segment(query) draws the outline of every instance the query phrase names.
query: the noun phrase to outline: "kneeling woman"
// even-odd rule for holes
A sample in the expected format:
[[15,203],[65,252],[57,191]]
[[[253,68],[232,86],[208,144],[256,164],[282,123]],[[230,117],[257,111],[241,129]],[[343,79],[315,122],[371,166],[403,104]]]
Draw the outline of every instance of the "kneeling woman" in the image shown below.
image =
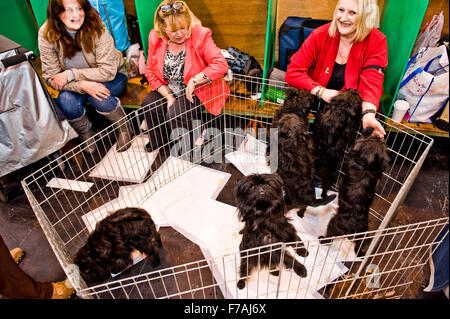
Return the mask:
[[[201,26],[201,22],[197,18],[183,1],[165,0],[159,4],[154,17],[154,29],[150,31],[148,43],[149,47],[145,74],[152,90],[143,100],[142,105],[145,109],[145,115],[150,133],[150,141],[146,148],[150,151],[162,146],[167,140],[170,132],[166,131],[163,123],[167,121],[173,129],[178,128],[183,128],[191,132],[193,128],[192,120],[198,117],[204,109],[198,105],[203,105],[211,115],[219,115],[230,92],[222,77],[228,70],[228,65],[220,50],[215,44],[212,38],[210,29]],[[209,81],[210,84],[196,89],[196,87]]]
[[[118,97],[125,90],[128,79],[126,75],[118,72],[123,63],[123,54],[114,48],[114,42],[98,13],[90,4],[88,0],[49,0],[47,10],[47,20],[39,30],[38,42],[42,66],[43,76],[48,85],[60,92],[57,101],[59,106],[71,125],[84,141],[93,135],[91,129],[92,125],[87,116],[83,105],[88,101],[96,108],[97,112],[103,115],[116,126],[119,132],[117,144],[117,151],[125,151],[131,145],[132,132],[130,127],[124,120],[125,113]],[[94,145],[90,144],[83,149],[89,153],[93,153],[96,149]]]

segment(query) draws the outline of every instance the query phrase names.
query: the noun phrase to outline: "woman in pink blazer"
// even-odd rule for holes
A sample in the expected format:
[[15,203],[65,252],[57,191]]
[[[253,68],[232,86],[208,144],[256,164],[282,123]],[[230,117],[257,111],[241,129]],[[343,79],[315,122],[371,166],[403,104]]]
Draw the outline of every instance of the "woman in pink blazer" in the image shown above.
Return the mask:
[[159,4],[154,17],[154,29],[149,33],[147,62],[145,75],[152,90],[142,101],[149,131],[150,140],[146,147],[149,152],[163,145],[170,136],[171,130],[177,128],[182,128],[192,132],[193,128],[192,121],[200,116],[205,107],[211,115],[219,115],[230,92],[223,78],[228,70],[228,65],[220,50],[214,43],[209,29],[201,26],[201,22],[194,15],[185,2],[172,0],[164,0]]

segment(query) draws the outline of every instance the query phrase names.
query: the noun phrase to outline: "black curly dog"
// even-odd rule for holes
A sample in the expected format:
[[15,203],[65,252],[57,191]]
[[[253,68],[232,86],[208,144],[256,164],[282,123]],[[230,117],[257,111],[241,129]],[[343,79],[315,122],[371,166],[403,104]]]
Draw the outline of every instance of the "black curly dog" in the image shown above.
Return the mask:
[[[327,237],[340,236],[368,231],[368,220],[369,210],[375,195],[375,190],[378,182],[381,178],[384,171],[388,168],[389,162],[389,151],[384,141],[377,136],[372,136],[373,128],[366,128],[362,133],[362,137],[358,138],[350,148],[343,169],[344,175],[339,184],[339,190],[338,209],[337,213],[330,221],[327,227]],[[356,240],[355,250],[360,255],[364,252],[359,250],[362,245],[362,240]]]
[[314,185],[314,161],[315,163],[313,138],[308,128],[307,116],[314,101],[314,97],[305,91],[299,91],[295,89],[289,89],[284,103],[275,116],[272,124],[272,128],[278,128],[278,167],[277,172],[282,178],[287,189],[286,202],[290,208],[299,207],[298,214],[301,218],[307,206],[314,206],[325,205],[334,199],[336,195],[325,196],[321,199],[316,199]]
[[[237,199],[238,216],[245,224],[243,228],[240,232],[243,236],[240,245],[240,279],[237,284],[238,289],[242,289],[245,287],[246,277],[250,275],[253,269],[257,268],[258,266],[267,267],[272,270],[279,267],[281,256],[281,250],[270,251],[270,248],[262,248],[261,250],[249,252],[245,250],[282,242],[300,242],[293,249],[301,256],[307,257],[308,253],[296,232],[294,227],[289,223],[289,219],[286,217],[287,209],[284,198],[284,187],[283,180],[275,174],[254,174],[245,177],[238,182],[236,197]],[[288,268],[293,268],[296,274],[302,277],[306,277],[307,271],[305,267],[300,263],[287,251],[284,255],[284,265]],[[279,270],[273,272],[274,275],[279,275]]]
[[351,145],[355,139],[361,122],[361,108],[362,100],[355,90],[350,89],[347,91],[341,92],[331,100],[331,103],[325,104],[324,108],[316,114],[314,134],[314,140],[316,155],[316,169],[322,185],[322,198],[325,198],[327,192],[332,184],[336,182],[338,170],[344,156],[344,152],[347,146]]
[[299,90],[295,88],[287,88],[285,98],[282,105],[276,112],[273,119],[273,122],[277,122],[283,114],[295,114],[301,119],[306,119],[315,101],[315,97],[306,90]]
[[95,229],[90,235],[86,243],[77,253],[74,259],[74,263],[78,265],[82,276],[86,281],[91,282],[103,281],[110,277],[112,273],[118,273],[122,271],[133,264],[131,254],[135,249],[147,255],[153,267],[160,265],[159,250],[162,245],[159,233],[157,231],[154,223],[150,216],[145,210],[138,208],[125,208],[116,211],[102,220],[97,224]]

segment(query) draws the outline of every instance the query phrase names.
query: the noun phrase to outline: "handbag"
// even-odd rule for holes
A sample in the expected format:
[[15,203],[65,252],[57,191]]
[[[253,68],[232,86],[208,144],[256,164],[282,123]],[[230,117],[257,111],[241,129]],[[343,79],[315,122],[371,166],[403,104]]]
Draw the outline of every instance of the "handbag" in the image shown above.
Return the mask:
[[434,47],[422,48],[417,55],[414,56],[409,60],[405,74],[401,82],[397,99],[406,100],[410,104],[410,108],[404,118],[409,122],[417,122],[432,123],[430,117],[432,116],[445,106],[449,98],[449,74],[448,57],[445,46],[443,45],[438,47]]

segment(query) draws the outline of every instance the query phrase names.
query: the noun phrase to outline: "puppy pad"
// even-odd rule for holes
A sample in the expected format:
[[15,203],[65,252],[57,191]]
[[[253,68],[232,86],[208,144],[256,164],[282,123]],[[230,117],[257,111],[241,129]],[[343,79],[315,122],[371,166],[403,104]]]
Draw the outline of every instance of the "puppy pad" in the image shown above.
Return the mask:
[[[145,209],[151,216],[157,228],[164,226],[171,226],[166,220],[162,213],[162,209],[175,203],[184,197],[191,194],[214,199],[217,197],[231,176],[231,174],[224,172],[201,166],[173,157],[169,157],[164,163],[151,177],[147,182],[137,185],[119,187],[119,197],[103,205],[84,215],[82,218],[90,232],[94,229],[96,223],[106,217],[109,213],[121,208],[130,207],[139,207]],[[176,172],[176,177],[169,181],[168,176],[174,176]]]
[[329,252],[327,246],[322,247],[317,238],[304,232],[300,219],[296,215],[296,210],[292,211],[290,216],[299,236],[308,246],[309,256],[305,258],[299,256],[295,257],[308,269],[308,277],[300,278],[291,270],[284,269],[278,277],[269,274],[268,270],[263,270],[259,273],[255,272],[247,282],[246,287],[242,290],[237,289],[236,283],[239,279],[239,267],[240,263],[239,248],[242,236],[239,232],[244,223],[239,222],[236,208],[204,197],[190,195],[183,198],[163,210],[163,214],[167,219],[172,227],[199,246],[208,262],[216,280],[220,285],[223,295],[229,298],[276,298],[277,289],[279,298],[315,298],[320,296],[315,292],[349,270],[336,260],[336,256]]
[[88,182],[84,182],[75,180],[71,180],[59,178],[53,178],[47,183],[47,187],[55,188],[59,188],[73,191],[86,192],[87,192],[94,183]]
[[148,136],[144,135],[141,135],[134,138],[130,147],[126,151],[120,152],[116,152],[116,145],[113,145],[101,162],[97,164],[90,174],[89,176],[99,178],[111,180],[139,183],[143,181],[147,173],[158,153],[158,149],[150,153],[146,152],[145,147],[148,141]]
[[248,134],[240,145],[237,151],[229,153],[225,155],[226,160],[233,164],[242,174],[246,176],[257,173],[265,173],[270,174],[271,172],[270,168],[265,157],[267,145]]

